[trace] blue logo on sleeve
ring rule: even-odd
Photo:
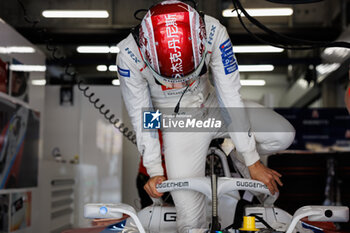
[[[160,110],[155,111],[157,112],[145,111],[143,114],[143,123],[144,129],[160,129],[161,127],[161,116],[163,114],[158,111]]]
[[[226,75],[232,73],[238,69],[238,66],[236,61],[234,55],[231,42],[230,39],[227,39],[226,41],[221,44],[219,48],[220,48],[223,66],[224,66],[225,73]]]
[[[212,25],[209,35],[208,44],[210,44],[211,45],[213,40],[216,29],[216,26]]]
[[[130,70],[128,69],[123,69],[118,66],[118,72],[121,76],[126,77],[128,77],[129,79],[130,75]]]

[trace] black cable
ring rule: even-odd
[[[39,22],[39,20],[31,20],[27,15],[26,10],[23,3],[19,0],[16,1],[20,4],[20,5],[23,12],[24,18],[27,23],[32,24],[33,29]]]
[[[59,48],[56,46],[52,46],[51,44],[53,40],[51,39],[46,39],[45,41],[46,45],[46,49],[51,52],[51,55],[55,61],[62,61],[66,58],[63,56],[59,57],[55,54],[59,51]]]
[[[311,49],[325,47],[343,47],[350,48],[350,43],[344,42],[320,42],[298,39],[294,38],[283,35],[275,32],[265,26],[259,22],[259,21],[252,17],[247,13],[242,5],[239,0],[235,0],[233,0],[236,10],[240,9],[245,16],[246,16],[249,21],[262,30],[271,35],[276,39],[279,40],[285,39],[289,42],[293,41],[295,43],[303,46],[305,47],[293,47],[294,45],[287,44],[281,45],[279,45],[281,48],[290,49]],[[238,14],[241,23],[247,31],[251,34],[255,36],[257,36],[250,31],[251,30],[248,30],[243,21],[241,17],[242,16]],[[268,43],[274,45],[272,44],[278,45],[274,43],[270,42],[266,42]],[[235,2],[236,1],[237,5],[236,6]],[[258,38],[262,40],[260,37]]]
[[[136,145],[136,136],[134,132],[129,130],[130,129],[123,124],[120,119],[116,118],[115,114],[112,114],[110,109],[105,107],[105,104],[101,103],[99,98],[94,99],[95,93],[88,91],[90,87],[83,87],[84,82],[76,77],[77,73],[73,71],[68,71],[73,64],[69,64],[65,64],[65,75],[71,77],[77,84],[78,88],[82,93],[88,100],[99,112],[103,117],[124,135],[128,139],[134,144]],[[52,37],[44,40],[46,45],[46,49],[51,52],[51,55],[54,61],[61,62],[66,58],[63,56],[60,57],[56,54],[59,50],[57,46],[51,45],[52,41]],[[27,12],[25,7],[21,0],[17,0],[23,12],[24,18],[27,23],[32,24],[33,29],[36,29],[37,24],[41,21],[37,20],[32,20],[27,16]],[[44,38],[46,29],[37,29],[39,34],[40,38]]]
[[[263,218],[256,214],[251,214],[248,216],[252,216],[254,217],[260,222],[264,225],[265,225],[267,229],[275,231],[277,231],[269,225]],[[234,229],[238,227],[236,223],[234,223],[224,228],[224,230],[228,230],[232,228]]]
[[[195,0],[180,0],[183,2],[191,2],[193,4],[193,8],[196,10],[197,10],[198,4],[199,3]]]
[[[274,229],[260,216],[256,214],[252,214],[254,213],[250,214],[249,216],[253,216],[254,217],[258,220],[270,230],[274,230],[275,232],[275,229]]]
[[[238,19],[245,30],[256,39],[262,43],[268,44],[273,46],[290,50],[300,50],[320,48],[329,47],[341,47],[350,48],[350,43],[346,42],[334,42],[316,41],[312,41],[294,38],[283,35],[276,32],[268,28],[251,16],[246,11],[239,0],[232,0],[234,7],[237,12]],[[282,42],[279,44],[265,40],[251,32],[246,26],[241,17],[239,10],[243,13],[250,22],[274,38]]]
[[[238,18],[241,24],[246,31],[257,40],[262,43],[265,44],[269,44],[269,45],[285,49],[286,46],[267,41],[259,37],[249,30],[243,21],[243,20],[239,11],[239,10],[238,6],[237,6],[235,1],[233,0],[233,2],[234,8],[237,13]],[[248,16],[248,13],[247,14]]]
[[[252,23],[259,28],[267,33],[272,35],[276,38],[278,39],[281,37],[287,40],[294,41],[294,42],[302,45],[305,44],[310,44],[312,45],[316,43],[323,44],[330,43],[328,42],[318,42],[300,39],[289,37],[282,34],[277,33],[274,31],[268,28],[256,19],[249,15],[242,5],[239,0],[236,0],[238,7],[251,23]]]
[[[174,113],[177,114],[178,114],[180,107],[180,103],[182,99],[182,98],[187,90],[190,86],[190,84],[188,84],[186,88],[183,92],[175,108],[174,109]]]
[[[259,37],[249,30],[245,24],[244,23],[240,14],[238,13],[238,18],[241,24],[246,31],[253,37],[260,42],[264,44],[267,44],[276,47],[286,49],[303,50],[305,49],[303,48],[296,48],[286,47],[286,45],[282,45],[271,42],[263,39]],[[238,7],[237,7],[235,3],[234,2],[234,7],[237,12],[238,12]],[[309,49],[308,47],[307,49]]]
[[[94,92],[90,92],[89,94],[88,90],[91,88],[89,86],[83,87],[83,82],[79,80],[78,84],[78,88],[93,106],[99,111],[101,115],[103,115],[106,120],[110,123],[117,129],[127,138],[134,144],[136,145],[136,136],[134,132],[130,131],[128,127],[125,127],[124,123],[120,122],[120,119],[116,118],[115,114],[110,113],[110,109],[106,108],[105,109],[105,104],[101,103],[99,98],[94,98],[95,94]],[[119,122],[119,127],[118,125]]]
[[[135,11],[133,15],[135,19],[136,19],[140,21],[142,21],[142,18],[139,18],[137,15],[141,12],[146,12],[149,10],[147,9],[139,9]]]

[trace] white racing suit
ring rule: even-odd
[[[286,149],[292,142],[294,138],[294,129],[285,119],[271,110],[265,108],[263,120],[255,114],[249,114],[249,108],[239,114],[226,118],[227,126],[234,128],[238,125],[241,130],[237,132],[231,129],[229,133],[217,132],[169,132],[163,133],[164,152],[168,179],[173,179],[189,177],[200,177],[205,175],[205,161],[209,145],[212,139],[217,137],[230,136],[237,150],[243,157],[246,165],[250,166],[260,159],[259,154],[267,154]],[[120,52],[117,57],[118,75],[121,85],[122,95],[136,134],[138,149],[143,157],[144,166],[151,177],[163,175],[160,147],[157,131],[143,130],[143,108],[174,108],[185,88],[179,89],[170,89],[156,83],[155,79],[149,69],[143,61],[138,47],[131,33],[127,38],[119,43]],[[207,48],[206,65],[211,71],[213,86],[209,80],[209,71],[197,79],[186,91],[181,101],[181,108],[194,108],[200,111],[204,108],[218,107],[225,108],[233,107],[237,108],[252,107],[261,107],[256,103],[242,101],[239,91],[241,86],[237,63],[232,50],[232,45],[225,27],[221,25],[219,21],[209,16],[204,16],[207,35]],[[177,209],[177,224],[180,232],[186,232],[192,228],[208,227],[205,223],[205,203],[203,194],[190,191],[177,191],[171,193]],[[254,132],[255,127],[267,121],[280,126],[278,132]],[[221,118],[222,113],[216,112],[210,114],[217,119]]]

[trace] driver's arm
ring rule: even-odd
[[[256,148],[256,143],[253,132],[250,132],[251,127],[242,99],[239,91],[241,87],[237,61],[234,55],[230,39],[225,27],[217,22],[216,27],[216,34],[212,44],[211,51],[212,55],[210,61],[210,67],[212,71],[214,83],[220,107],[222,108],[223,116],[228,127],[229,133],[232,140],[235,145],[238,152],[241,153],[250,172],[252,178],[263,182],[269,189],[272,194],[278,191],[277,183],[282,186],[280,179],[281,175],[277,172],[264,166],[260,161],[260,157]]]
[[[157,130],[142,130],[142,117],[143,115],[142,108],[152,108],[152,104],[147,81],[142,77],[138,68],[129,61],[129,57],[121,51],[117,57],[118,74],[123,98],[134,129],[136,133],[137,145],[139,151],[143,157],[143,163],[147,170],[147,172],[151,177],[164,175],[162,166],[160,146]]]
[[[241,87],[237,61],[233,52],[231,41],[225,27],[219,24],[216,29],[217,31],[211,49],[212,56],[211,54],[210,66],[220,107],[226,110],[223,114],[224,114],[225,123],[229,125],[229,134],[235,145],[238,152],[239,152],[243,155],[246,165],[249,166],[260,160],[260,155],[257,153],[255,139],[253,133],[250,133],[250,123],[239,91]]]

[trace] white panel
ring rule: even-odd
[[[96,108],[84,97],[80,95],[81,101],[80,126],[80,163],[79,167],[80,186],[79,190],[81,199],[80,198],[78,208],[80,212],[79,216],[78,225],[82,226],[87,224],[82,215],[83,205],[89,202],[93,202],[116,203],[121,202],[122,162],[122,141],[123,135],[108,122],[104,118]],[[90,88],[106,107],[110,108],[110,113],[115,115],[118,119],[122,119],[122,108],[120,87],[112,86],[91,86]]]
[[[74,106],[66,105],[60,107],[59,100],[59,86],[46,86],[45,119],[45,139],[44,156],[45,160],[54,160],[51,154],[54,147],[59,147],[63,158],[69,162],[75,155],[79,155],[79,163],[77,166],[77,184],[75,210],[75,226],[85,226],[90,224],[83,217],[83,205],[89,202],[103,202],[116,203],[121,202],[122,162],[122,135],[109,123],[104,118],[82,94],[76,86],[74,89]],[[121,99],[121,95],[119,87],[111,86],[92,86],[91,88],[101,100],[118,118],[122,118]]]
[[[98,176],[98,170],[96,165],[90,165],[82,164],[78,166],[78,171],[77,180],[79,181],[77,189],[77,194],[78,198],[75,204],[75,209],[77,210],[75,214],[75,225],[81,227],[88,227],[90,222],[90,221],[84,218],[84,205],[88,203],[96,203],[100,202],[99,199],[99,191],[98,187],[99,183]]]
[[[52,188],[51,181],[55,179],[71,179],[76,177],[76,169],[77,165],[63,163],[59,163],[54,161],[41,161],[39,168],[39,185],[40,189],[39,198],[37,205],[33,205],[33,210],[41,210],[39,211],[33,211],[34,214],[39,215],[40,212],[40,221],[36,222],[39,223],[36,227],[34,232],[46,233],[50,232],[50,229],[54,228],[59,225],[63,223],[62,217],[56,221],[51,221],[51,202],[53,199],[51,196],[51,192]],[[66,216],[64,221],[68,224],[74,220]]]
[[[44,65],[45,63],[45,56],[37,47],[32,44],[20,34],[16,31],[9,25],[7,24],[0,18],[0,35],[1,39],[0,42],[0,47],[5,46],[3,47],[14,46],[26,46],[33,47],[36,51],[35,53],[31,54],[11,54],[12,57],[18,60],[24,64],[33,65]]]
[[[292,7],[294,7],[294,22],[297,24],[303,24],[301,25],[309,24],[322,23],[328,20],[329,16],[329,12],[327,6],[327,2],[324,1],[322,2],[311,4],[296,4]]]
[[[45,97],[45,87],[43,86],[34,86],[30,85],[29,88],[29,105],[34,109],[40,112],[40,128],[39,149],[39,159],[42,159],[43,157],[44,139],[43,141],[44,129],[44,115],[45,101],[44,103]],[[34,75],[39,73],[31,73],[29,83],[32,78],[32,77],[36,77],[38,76]],[[41,76],[41,75],[45,76],[43,74],[39,74]]]
[[[287,90],[288,89],[284,86],[280,86],[282,87],[242,87],[241,90],[241,94],[244,100],[245,99],[246,99],[261,103],[262,104],[268,104],[265,106],[270,107],[279,107],[278,104]],[[264,99],[265,94],[269,99],[268,101]]]
[[[257,102],[264,105],[268,107],[279,107],[278,104],[283,96],[287,90],[288,86],[287,78],[286,74],[272,74],[271,72],[261,73],[252,73],[251,74],[245,73],[240,73],[241,80],[251,80],[255,79],[260,80],[265,80],[266,84],[265,86],[241,86],[241,94],[243,98]]]
[[[299,78],[293,85],[293,86],[288,89],[289,90],[285,92],[281,100],[280,101],[280,106],[283,107],[289,107],[294,105],[304,96],[313,88],[313,85],[309,85],[305,79],[301,78]]]
[[[74,92],[74,106],[67,105],[61,106],[60,103],[60,86],[45,86],[45,111],[44,134],[44,154],[43,158],[46,160],[54,160],[52,155],[52,151],[55,147],[59,148],[63,158],[69,161],[76,155],[79,154],[79,133],[80,99],[81,93],[75,87]]]

